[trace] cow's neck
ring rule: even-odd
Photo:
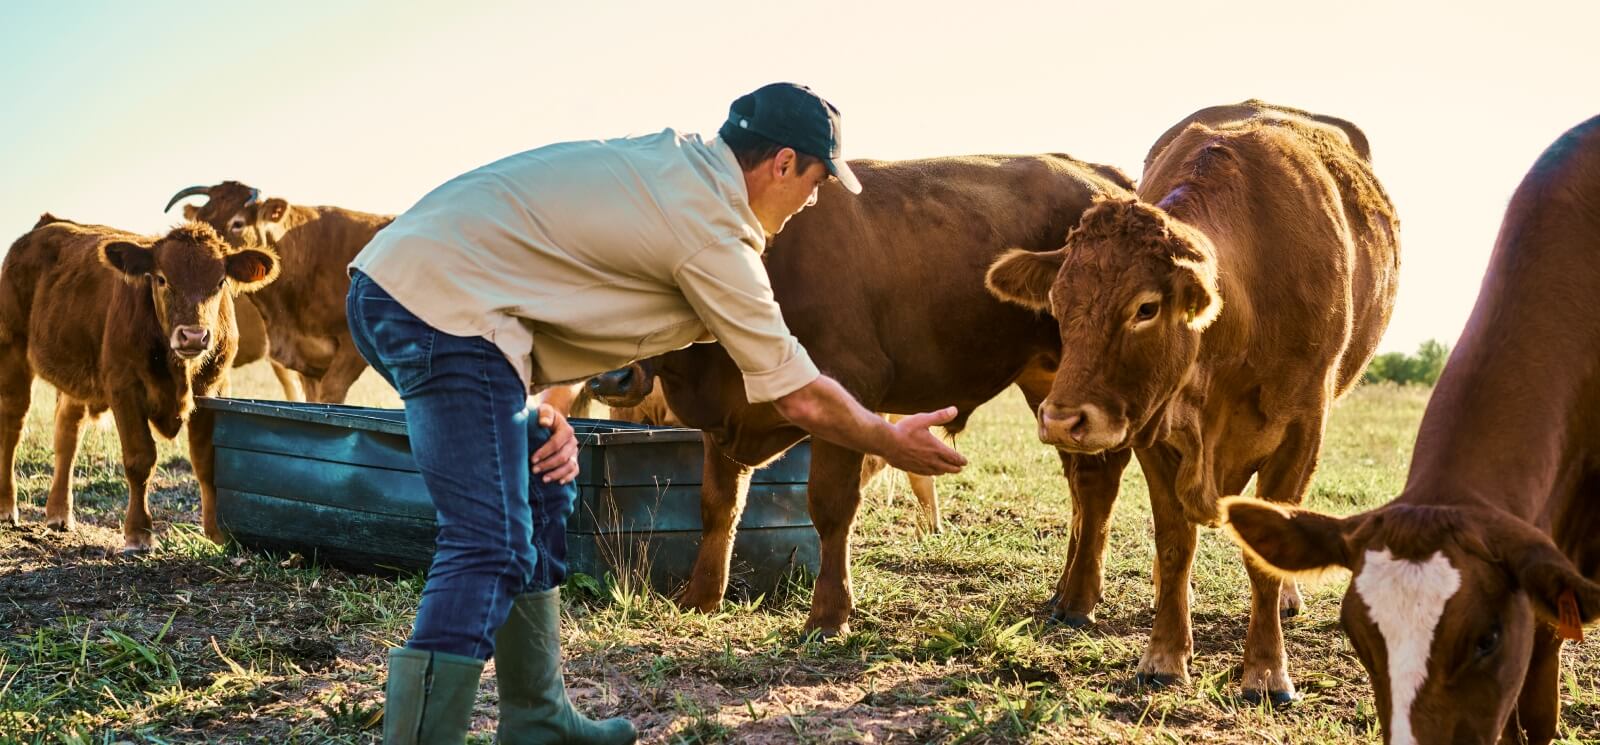
[[[1524,226],[1508,219],[1470,320],[1429,402],[1415,448],[1404,499],[1417,502],[1469,501],[1504,510],[1540,525],[1567,505],[1550,501],[1569,499],[1584,476],[1585,460],[1599,445],[1587,420],[1599,403],[1600,324],[1589,301],[1600,296],[1600,274],[1593,255],[1577,241],[1537,233],[1539,225],[1530,218]]]

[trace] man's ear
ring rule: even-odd
[[[992,263],[985,277],[985,284],[990,293],[998,299],[1025,307],[1038,312],[1050,312],[1049,290],[1059,274],[1064,261],[1065,249],[1043,252],[1032,252],[1022,249],[1010,249]]]
[[[1336,568],[1350,568],[1352,564],[1348,536],[1353,530],[1356,518],[1340,518],[1306,510],[1282,507],[1255,498],[1231,497],[1220,500],[1221,519],[1228,534],[1261,568],[1281,576],[1315,575]]]

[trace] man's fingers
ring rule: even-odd
[[[542,480],[547,483],[554,481],[563,484],[569,483],[579,475],[579,467],[576,460],[569,460],[564,464],[542,475]]]
[[[954,405],[936,411],[916,414],[908,416],[901,420],[900,425],[925,429],[929,427],[942,425],[952,421],[956,416],[959,410]]]

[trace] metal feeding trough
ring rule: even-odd
[[[433,555],[436,526],[433,507],[410,452],[403,410],[241,399],[200,399],[197,405],[217,411],[215,428],[217,507],[220,528],[241,546],[299,554],[366,572],[426,569]],[[700,538],[700,489],[704,447],[698,430],[659,428],[607,420],[572,419],[581,442],[578,503],[568,526],[569,571],[599,578],[609,574],[670,592],[689,577]],[[820,546],[805,505],[810,443],[801,443],[775,462],[755,472],[735,542],[730,588],[740,594],[769,593],[794,569],[818,571]]]

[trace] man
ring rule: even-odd
[[[576,496],[577,443],[562,415],[578,380],[699,341],[720,341],[740,366],[751,402],[773,401],[784,416],[816,436],[883,457],[896,467],[919,474],[956,473],[966,461],[927,430],[954,417],[954,409],[908,417],[894,426],[859,405],[838,383],[820,373],[783,321],[761,259],[767,238],[816,198],[818,185],[835,177],[853,194],[861,188],[841,155],[839,111],[803,86],[778,82],[736,99],[717,139],[707,140],[669,130],[645,137],[557,144],[514,155],[458,177],[433,191],[374,238],[353,263],[347,314],[360,351],[404,399],[412,448],[438,514],[437,549],[410,641],[390,653],[385,716],[385,743],[463,742],[484,660],[496,657],[501,742],[629,743],[637,735],[623,718],[594,722],[574,712],[563,690],[558,635],[559,587],[565,576],[565,524]],[[543,388],[543,402],[530,412],[526,393]]]

